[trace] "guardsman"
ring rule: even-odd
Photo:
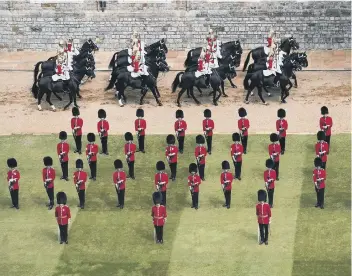
[[[118,159],[114,161],[115,172],[113,174],[113,183],[115,187],[117,195],[117,207],[121,209],[125,208],[124,207],[125,194],[126,182],[126,174],[124,170],[123,169],[123,164],[121,160]]]
[[[278,144],[279,138],[279,137],[276,133],[272,133],[270,136],[270,140],[272,143],[268,146],[269,156],[274,162],[274,169],[276,172],[276,179],[278,182],[279,178],[279,164],[281,151],[281,147],[279,143]]]
[[[52,168],[53,164],[53,159],[48,156],[43,158],[43,162],[45,167],[42,171],[42,177],[45,189],[49,198],[48,210],[52,209],[54,205],[54,183],[56,176],[55,170],[56,169]]]
[[[235,170],[234,178],[240,180],[241,180],[241,175],[242,161],[242,157],[243,151],[244,153],[243,147],[240,143],[240,134],[238,133],[233,133],[232,138],[232,139],[234,142],[235,143],[231,145],[231,158],[232,158]]]
[[[276,129],[278,133],[280,146],[281,148],[281,155],[283,155],[285,151],[286,145],[286,137],[287,133],[286,132],[288,128],[288,124],[287,120],[283,119],[286,117],[286,111],[283,109],[279,109],[277,113],[278,118],[279,118],[276,122]]]
[[[55,217],[56,217],[59,229],[60,237],[60,244],[64,243],[68,244],[68,224],[71,217],[70,208],[66,205],[67,203],[67,197],[65,193],[64,192],[60,192],[58,193],[57,194],[57,206],[55,209]]]
[[[79,152],[77,153],[81,154],[82,148],[82,135],[83,119],[79,117],[80,113],[79,109],[77,107],[73,107],[72,110],[72,114],[73,118],[71,120],[71,127],[72,131],[76,146],[76,150],[73,152],[75,153]]]
[[[67,140],[67,134],[65,131],[61,131],[59,134],[59,139],[61,140],[57,145],[57,153],[61,167],[62,171],[62,175],[60,179],[68,181],[68,167],[69,155],[70,147],[66,140]]]
[[[137,119],[135,121],[135,131],[137,132],[138,142],[138,148],[137,152],[141,151],[139,152],[145,153],[145,149],[144,145],[145,139],[145,131],[147,127],[146,120],[142,118],[144,118],[144,110],[142,109],[137,109],[136,114]]]
[[[202,181],[205,181],[205,167],[207,151],[205,147],[204,146],[205,140],[203,136],[201,135],[197,135],[196,138],[196,143],[197,145],[195,149],[195,156],[199,173],[200,177]]]
[[[313,181],[315,186],[315,190],[317,195],[317,202],[315,206],[316,208],[321,207],[319,208],[324,209],[324,196],[325,188],[326,172],[322,167],[322,163],[323,163],[321,158],[317,157],[316,159],[315,157],[314,164],[315,168],[313,171]]]
[[[98,112],[98,116],[100,120],[98,121],[97,126],[97,131],[99,135],[101,141],[102,147],[102,151],[99,153],[103,154],[108,155],[108,139],[109,123],[106,119],[106,111],[103,109],[99,109]]]
[[[165,155],[169,164],[171,175],[170,179],[172,179],[172,181],[175,181],[176,177],[177,170],[178,152],[178,148],[175,144],[175,136],[170,134],[170,135],[167,136],[166,140],[167,146],[165,151]]]
[[[88,133],[87,137],[88,143],[86,147],[86,154],[87,160],[90,168],[91,176],[88,178],[91,179],[94,181],[96,181],[97,169],[97,160],[98,150],[98,146],[99,145],[95,144],[95,134],[93,133]]]
[[[14,208],[19,209],[19,186],[20,174],[18,170],[16,169],[17,165],[17,162],[15,158],[11,158],[7,159],[7,165],[9,169],[7,175],[7,179],[9,187],[10,194],[12,202],[12,207],[10,208]]]
[[[154,181],[155,185],[155,188],[157,192],[161,192],[162,197],[161,200],[161,205],[167,206],[166,205],[166,195],[168,183],[169,180],[167,172],[165,172],[165,163],[162,161],[158,161],[156,164],[156,168],[157,172],[155,175]]]
[[[231,199],[231,192],[232,188],[233,176],[231,172],[229,171],[230,169],[230,165],[228,161],[223,161],[222,164],[222,168],[223,172],[221,173],[220,180],[221,185],[224,193],[225,199],[225,204],[222,206],[225,207],[228,209],[230,209]]]
[[[133,142],[133,137],[132,133],[128,132],[126,132],[125,135],[125,140],[126,142],[124,146],[124,151],[125,155],[129,170],[128,174],[128,178],[135,179],[134,171],[135,155],[136,150],[136,146]]]
[[[203,128],[204,136],[206,137],[207,147],[207,151],[210,155],[211,154],[212,148],[212,143],[213,131],[215,127],[214,122],[211,118],[211,110],[207,109],[205,110],[204,111],[204,115],[205,119],[203,121]]]
[[[333,125],[333,121],[331,117],[327,115],[329,114],[329,112],[327,107],[325,106],[324,105],[321,109],[321,113],[322,117],[320,119],[319,126],[320,124],[320,129],[325,132],[325,140],[328,144],[330,149],[330,141],[331,133],[331,129]],[[329,152],[326,153],[329,154]]]
[[[240,132],[241,136],[241,142],[243,146],[243,153],[246,154],[247,152],[248,133],[248,130],[250,126],[250,123],[248,119],[246,118],[247,114],[246,109],[242,107],[240,108],[239,108],[238,112],[240,119],[238,119],[238,128]]]
[[[157,244],[163,244],[163,227],[167,219],[167,214],[165,205],[161,205],[161,195],[158,191],[153,194],[153,199],[155,206],[152,207],[151,215],[153,219],[154,229],[155,229],[154,236]]]
[[[328,151],[329,153],[329,146],[327,142],[325,140],[325,132],[323,131],[318,131],[317,135],[317,139],[318,141],[315,146],[315,148],[316,156],[321,158],[322,162],[322,166],[321,166],[324,170],[326,169],[327,155]]]
[[[256,205],[256,211],[257,219],[259,226],[260,237],[259,241],[259,245],[261,245],[264,243],[266,244],[264,245],[268,245],[268,240],[269,228],[271,217],[271,211],[270,206],[267,202],[266,204],[267,198],[267,194],[265,190],[259,190],[258,193],[258,202]]]
[[[268,35],[267,39],[267,43],[266,47],[268,48],[269,52],[268,51],[268,56],[273,55],[274,55],[274,51],[276,47],[276,32],[271,28]]]
[[[177,110],[176,113],[176,117],[177,119],[174,125],[174,128],[179,145],[179,151],[182,155],[184,149],[184,145],[185,133],[187,129],[187,124],[185,120],[182,118],[184,118],[184,114],[182,110]]]
[[[268,195],[270,208],[273,208],[273,201],[274,195],[275,181],[277,177],[276,173],[277,172],[273,169],[275,165],[273,160],[271,159],[267,159],[266,162],[266,166],[267,170],[264,171],[264,181],[266,190]]]
[[[199,206],[199,186],[201,183],[201,179],[199,175],[197,173],[197,164],[193,163],[192,162],[189,166],[189,171],[190,175],[188,177],[188,184],[192,198],[192,207],[190,208],[194,208],[197,210]]]
[[[85,201],[85,193],[87,177],[88,177],[86,172],[84,171],[83,170],[83,162],[81,159],[77,159],[76,162],[76,170],[73,175],[74,182],[78,195],[79,199],[79,203],[77,207],[84,209]]]

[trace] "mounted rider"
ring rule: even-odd
[[[218,58],[222,59],[221,52],[221,43],[217,38],[217,34],[214,34],[214,30],[210,29],[207,38],[207,49],[211,55],[210,62],[210,68],[218,68],[219,66],[218,62]]]
[[[72,66],[73,58],[74,55],[78,55],[79,53],[79,51],[75,48],[73,38],[69,38],[67,42],[65,48],[64,46],[64,51],[67,55],[67,64],[69,68],[69,70],[73,70]]]
[[[57,73],[52,76],[52,80],[55,82],[61,80],[65,81],[70,79],[69,73],[69,69],[68,68],[64,63],[63,59],[60,57],[58,57],[56,61],[56,64],[55,73]]]
[[[195,77],[198,78],[201,76],[206,75],[210,75],[212,72],[209,66],[210,56],[211,56],[210,52],[207,51],[206,47],[203,47],[199,57],[198,62],[197,70],[195,73]]]
[[[57,51],[57,59],[61,58],[63,63],[63,64],[67,64],[68,58],[68,56],[66,52],[65,51],[65,50],[67,46],[66,41],[62,40],[60,40]]]
[[[128,53],[131,59],[129,60],[132,64],[136,56],[135,53],[138,51],[141,59],[142,64],[143,63],[145,62],[145,58],[144,56],[146,53],[144,49],[145,47],[144,41],[143,43],[140,38],[140,34],[135,31],[134,31],[132,35],[131,40],[130,48],[128,49]]]

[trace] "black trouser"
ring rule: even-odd
[[[191,192],[192,200],[192,207],[194,207],[198,208],[199,194],[199,192],[193,192],[192,194]]]
[[[101,9],[107,8],[106,7],[106,1],[99,1],[99,5]]]
[[[119,190],[115,187],[117,193],[118,205],[123,206],[124,206],[125,193],[125,189],[121,190]]]
[[[138,136],[138,141],[139,149],[140,151],[144,151],[145,150],[144,145],[145,137],[144,135],[142,136]]]
[[[226,190],[224,191],[225,201],[225,205],[229,207],[230,207],[231,201],[231,190]]]
[[[235,178],[237,178],[237,179],[241,177],[241,173],[242,161],[238,162],[235,162],[233,161],[234,166],[235,170]]]
[[[329,146],[329,151],[330,149],[330,141],[331,135],[329,136],[325,136],[325,142],[327,142]]]
[[[200,178],[203,180],[205,177],[205,164],[198,164],[198,169]]]
[[[11,190],[10,193],[13,206],[18,207],[19,189],[18,191],[18,189],[16,190]]]
[[[79,198],[79,203],[80,207],[84,206],[85,202],[85,190],[79,190],[78,194]]]
[[[180,136],[178,137],[179,149],[180,153],[182,153],[184,149],[184,142],[185,136]]]
[[[324,198],[325,188],[322,188],[318,190],[319,189],[315,188],[317,195],[317,205],[319,206],[323,206],[324,204]]]
[[[166,191],[162,191],[161,194],[162,194],[161,205],[167,206],[166,205]]]
[[[285,152],[286,141],[286,137],[280,137],[279,141],[281,149],[281,152]]]
[[[82,136],[74,136],[74,138],[76,146],[76,150],[79,152],[83,151],[82,150]]]
[[[64,179],[68,178],[68,161],[66,162],[62,162],[61,164],[62,172],[62,176]]]
[[[279,177],[279,161],[277,162],[274,161],[274,168],[273,168],[276,172],[276,176],[278,180]]]
[[[163,226],[158,226],[154,225],[156,234],[156,240],[158,241],[162,241],[163,239]]]
[[[108,136],[104,136],[106,137],[101,137],[102,151],[102,153],[107,154],[108,152],[108,145],[107,147],[108,140]]]
[[[129,176],[129,177],[134,178],[134,165],[135,161],[130,161],[129,163],[128,161]]]
[[[244,153],[246,154],[247,150],[247,148],[248,136],[245,136],[241,135],[241,141],[243,148]]]
[[[68,240],[68,224],[64,225],[60,225],[59,223],[60,235],[60,241],[65,242]]]
[[[97,174],[97,161],[91,161],[89,165],[90,169],[91,175],[92,178],[96,178]]]
[[[46,191],[49,198],[49,206],[54,206],[54,188],[47,188]]]
[[[177,168],[177,162],[173,163],[169,163],[169,165],[171,172],[171,179],[175,179],[176,178]]]
[[[325,171],[326,166],[326,162],[322,162],[322,167]]]
[[[259,224],[260,235],[262,243],[263,242],[267,242],[268,240],[268,224]]]
[[[211,153],[212,149],[212,136],[206,136],[207,148],[207,152],[210,153]]]
[[[274,193],[274,189],[268,189],[268,198],[270,207],[272,207],[273,203]]]

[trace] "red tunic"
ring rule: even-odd
[[[198,69],[197,70],[201,72],[202,71],[204,70],[204,64],[203,59],[198,59]]]
[[[273,65],[273,59],[271,56],[268,61],[268,68],[269,70],[272,69]]]
[[[324,116],[320,118],[320,123],[319,121],[320,127],[320,129],[325,132],[326,137],[327,136],[331,136],[331,127],[333,126],[333,122],[331,117],[327,116],[328,117],[324,117]],[[324,126],[328,126],[329,127],[325,129]]]
[[[185,136],[185,132],[187,129],[187,125],[186,121],[185,121],[181,119],[182,120],[177,120],[174,125],[174,128],[175,132],[178,132],[178,136],[183,136],[181,137]],[[179,129],[182,129],[180,132]]]
[[[100,133],[101,133],[101,129],[102,129],[106,130],[102,133],[102,137],[106,137],[108,136],[109,126],[109,122],[106,120],[100,120],[97,124],[97,132]]]
[[[200,164],[202,165],[205,164],[205,159],[207,155],[207,151],[205,147],[203,146],[196,146],[195,150],[195,154],[196,160],[199,155],[204,155],[204,156],[200,158],[199,163]]]
[[[226,190],[230,190],[232,189],[233,175],[231,172],[222,172],[220,178],[221,185],[224,185],[225,184],[225,180],[228,181],[229,181],[227,185],[224,189]]]
[[[67,51],[71,52],[72,50],[72,44],[67,44]]]
[[[42,173],[42,178],[44,183],[46,180],[47,179],[52,179],[48,185],[47,184],[47,188],[54,188],[54,181],[56,177],[55,169],[53,168],[43,168]]]
[[[71,218],[70,209],[67,205],[63,205],[61,204],[55,208],[55,216],[57,219],[57,223],[60,225],[66,225],[68,224],[68,220]]]
[[[145,130],[147,127],[146,120],[142,119],[136,119],[135,122],[135,131],[138,131],[138,128],[142,128],[142,129],[139,133],[140,136],[145,136]]]
[[[249,120],[245,118],[242,118],[238,120],[238,129],[239,129],[241,133],[242,131],[242,136],[248,136],[248,130],[250,126]],[[242,130],[242,128],[246,128],[246,130]]]
[[[74,181],[74,185],[76,185],[76,184],[80,179],[81,181],[81,183],[79,187],[80,190],[85,190],[86,187],[85,184],[87,180],[87,173],[83,171],[75,171],[73,175]]]
[[[133,64],[134,72],[137,73],[139,72],[139,60],[135,59],[133,62]]]
[[[193,182],[194,184],[194,190],[192,191],[196,192],[199,192],[199,186],[201,183],[201,179],[199,175],[195,174],[193,175],[189,175],[188,178],[188,186],[191,187]]]
[[[264,182],[266,183],[268,182],[269,186],[268,184],[268,189],[274,189],[275,187],[275,182],[277,175],[276,176],[276,171],[272,169],[268,169],[264,171]],[[271,180],[270,184],[269,184],[268,180]]]
[[[208,63],[211,61],[211,54],[210,53],[206,53],[205,56],[205,62]]]
[[[15,190],[19,190],[19,184],[20,174],[18,170],[17,169],[13,169],[13,170],[8,171],[7,176],[7,181],[11,180],[9,179],[12,179],[16,180],[12,183],[12,189]]]
[[[235,158],[235,162],[240,162],[242,161],[243,147],[242,145],[238,143],[235,143],[231,145],[231,158],[233,159]],[[234,156],[235,152],[236,153],[241,153],[235,157]]]
[[[269,155],[270,159],[273,153],[277,153],[278,154],[274,157],[273,161],[275,162],[279,162],[280,158],[281,151],[281,147],[280,144],[274,143],[268,146]]]
[[[82,135],[83,119],[82,119],[78,117],[73,117],[71,120],[71,129],[74,130],[74,127],[78,127],[80,128],[76,129],[76,136],[80,136]]]
[[[130,162],[135,161],[135,160],[136,145],[135,144],[131,142],[132,143],[126,143],[124,146],[124,152],[126,156],[129,151],[132,154],[129,157]]]
[[[177,163],[178,157],[178,147],[174,145],[170,145],[172,146],[167,146],[165,152],[165,156],[167,157],[169,156],[169,163]],[[176,155],[170,156],[168,155],[172,153],[176,153],[174,154]]]
[[[135,57],[135,55],[133,55],[131,56],[132,64],[133,64]]]
[[[206,128],[210,128],[210,129],[207,134],[207,136],[212,136],[213,134],[213,129],[215,128],[214,121],[211,119],[204,119],[203,122],[203,132],[207,131],[206,130]]]
[[[279,133],[280,132],[280,128],[284,128],[283,129],[279,135],[281,137],[286,137],[287,133],[286,132],[288,128],[288,124],[287,120],[283,119],[280,119],[276,121],[276,129]]]
[[[91,153],[91,156],[90,161],[92,162],[97,161],[98,147],[98,145],[96,144],[88,144],[86,147],[86,155],[88,156],[89,153]]]
[[[68,143],[66,142],[61,142],[57,144],[57,155],[61,155],[59,154],[64,153],[62,156],[62,162],[67,162],[69,161],[69,157],[68,156],[70,148]]]
[[[267,41],[267,47],[271,47],[272,43],[272,38],[269,38],[268,36]]]
[[[269,224],[269,220],[271,216],[271,212],[270,205],[267,203],[261,203],[261,202],[256,205],[256,214],[258,219],[258,223],[261,224]]]
[[[56,73],[59,75],[61,75],[63,73],[62,68],[62,66],[61,65],[57,65],[56,69]]]
[[[324,169],[320,168],[319,169],[315,168],[313,171],[313,182],[316,183],[318,179],[323,179],[320,183],[320,187],[318,183],[318,187],[321,188],[325,188],[326,172]]]
[[[154,178],[155,184],[155,188],[157,188],[159,182],[165,182],[165,184],[163,184],[161,190],[159,191],[164,192],[166,192],[169,179],[168,174],[165,172],[159,172],[155,174],[155,180]]]
[[[126,174],[125,172],[121,170],[121,171],[118,170],[113,173],[113,182],[116,186],[116,183],[118,188],[118,185],[120,190],[125,190],[126,186]],[[119,181],[121,181],[119,185],[118,184]]]
[[[156,226],[163,226],[165,223],[165,219],[167,216],[166,208],[164,205],[160,205],[158,206],[153,206],[152,209],[153,224]]]
[[[317,156],[319,156],[322,160],[322,162],[327,162],[327,154],[325,153],[329,152],[329,146],[327,142],[323,141],[324,142],[317,142],[315,146],[315,151]]]

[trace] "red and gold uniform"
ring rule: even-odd
[[[80,155],[81,154],[82,148],[82,137],[83,131],[82,133],[83,123],[83,119],[78,116],[74,116],[71,120],[71,127],[75,142],[76,146],[76,150],[74,152],[76,153],[77,151]]]
[[[200,185],[202,181],[199,175],[197,174],[193,174],[192,172],[192,174],[188,176],[188,185],[190,189],[192,197],[192,208],[198,209],[199,195],[199,185]]]
[[[227,207],[228,210],[230,208],[231,200],[232,183],[234,178],[232,173],[226,170],[222,172],[220,176],[220,182],[223,189],[224,194],[225,198],[225,203],[223,206],[223,207]]]
[[[109,123],[106,119],[102,119],[98,121],[97,126],[97,131],[99,134],[102,146],[102,154],[108,155],[108,145],[107,147],[108,139],[108,132],[110,128]]]
[[[118,207],[121,209],[125,208],[124,207],[125,194],[126,182],[126,172],[121,169],[117,169],[113,174],[113,181],[117,193],[118,201],[117,207]]]
[[[273,202],[275,185],[275,181],[277,178],[276,170],[269,168],[268,169],[264,171],[264,182],[267,190],[269,202],[270,207],[273,208]]]
[[[179,143],[179,151],[182,155],[184,149],[184,145],[185,133],[187,129],[187,125],[186,121],[179,117],[174,124],[174,130],[176,134],[176,137]]]
[[[329,144],[330,144],[330,140],[331,134],[332,134],[331,129],[333,125],[333,121],[331,117],[329,116],[322,116],[319,121],[320,129],[325,132],[325,141]]]
[[[78,206],[79,207],[82,209],[84,209],[85,201],[85,196],[86,182],[88,177],[87,173],[80,169],[75,172],[74,172],[73,176],[74,180],[74,184],[78,193],[79,198],[79,202],[80,202]]]
[[[169,144],[166,148],[165,153],[165,155],[168,161],[170,167],[171,173],[171,179],[174,181],[176,177],[177,171],[178,153],[179,151],[177,146],[173,144]]]
[[[315,146],[315,148],[316,156],[321,158],[322,160],[322,168],[325,169],[326,167],[327,158],[327,154],[329,151],[329,146],[327,142],[323,141],[318,141]]]
[[[69,220],[71,217],[70,209],[67,205],[61,204],[55,208],[55,217],[56,217],[60,232],[60,243],[62,244],[63,242],[68,243],[68,226]]]
[[[87,158],[91,173],[90,179],[96,180],[97,172],[97,157],[99,149],[98,150],[98,145],[93,142],[89,142],[86,147],[86,154]]]
[[[269,226],[271,218],[271,210],[270,205],[266,202],[266,198],[267,196],[265,190],[259,190],[258,193],[258,202],[256,206],[256,209],[257,221],[259,225],[260,239],[260,243],[258,244],[264,244],[262,243],[268,244],[268,238]]]
[[[242,155],[244,151],[243,145],[241,145],[239,141],[240,139],[239,135],[237,134],[234,140],[236,140],[234,144],[231,145],[231,158],[232,158],[235,170],[235,178],[238,178],[236,179],[241,180],[241,175],[242,159]]]
[[[162,196],[161,201],[161,205],[167,206],[166,205],[166,194],[168,186],[169,178],[167,173],[163,171],[158,171],[155,175],[154,180],[155,186],[155,188],[159,193],[160,191]]]
[[[241,142],[243,146],[243,152],[245,155],[247,151],[248,133],[249,135],[248,130],[250,127],[250,123],[249,119],[243,117],[239,119],[238,120],[238,128],[240,132]]]
[[[275,143],[270,144],[268,147],[269,156],[274,162],[274,169],[276,172],[277,177],[276,180],[279,180],[279,164],[280,160],[281,148],[280,144],[279,144],[275,142]]]
[[[167,217],[167,213],[166,208],[164,205],[156,204],[156,205],[152,207],[151,214],[152,217],[156,235],[156,242],[159,243],[163,243],[163,227],[165,223]]]
[[[286,146],[286,140],[288,125],[288,123],[286,119],[281,118],[276,121],[276,129],[278,133],[279,137],[279,141],[281,149],[281,154],[284,154]]]
[[[326,171],[320,167],[316,167],[313,171],[313,183],[315,184],[315,188],[317,196],[317,202],[315,206],[315,207],[319,207],[322,209],[324,209],[324,201],[325,185],[326,175]]]
[[[42,178],[44,185],[45,188],[49,198],[49,209],[52,209],[54,205],[54,182],[56,177],[56,173],[54,168],[50,167],[44,167],[42,171]]]
[[[204,111],[204,115],[205,119],[203,120],[202,124],[204,135],[206,139],[207,145],[207,151],[210,155],[211,154],[212,148],[212,143],[213,131],[215,127],[214,121],[211,118],[211,111],[208,109]]]
[[[146,120],[140,117],[139,117],[135,120],[134,124],[135,130],[137,133],[138,143],[139,147],[139,151],[143,152],[144,153],[145,151],[145,147],[144,149],[145,144],[144,144],[146,132],[147,125]],[[143,114],[144,116],[144,113]]]
[[[12,208],[20,209],[19,208],[19,183],[20,177],[21,179],[20,173],[17,169],[13,168],[14,169],[9,170],[7,174],[7,180],[9,184],[9,189],[12,202]]]
[[[57,144],[57,154],[59,158],[60,163],[62,170],[62,175],[61,179],[68,181],[68,168],[69,154],[70,148],[69,144],[64,140],[61,140],[61,142]]]
[[[124,145],[124,151],[129,169],[129,176],[131,179],[135,179],[134,172],[135,154],[137,147],[136,146],[131,140]]]
[[[200,177],[204,182],[205,178],[205,167],[207,152],[206,148],[202,145],[197,145],[199,146],[196,146],[194,154],[197,161],[198,168]]]

